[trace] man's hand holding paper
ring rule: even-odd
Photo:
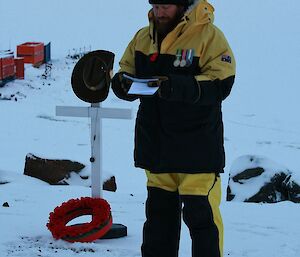
[[[131,80],[132,82],[131,86],[128,92],[128,94],[139,95],[154,95],[158,89],[159,87],[159,78],[151,78],[141,79],[132,77],[126,74],[122,74],[124,75],[122,76],[128,80]]]

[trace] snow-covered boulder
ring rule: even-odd
[[[75,161],[68,160],[52,159],[42,158],[32,154],[27,154],[25,162],[24,175],[36,178],[46,182],[52,185],[70,185],[91,186],[91,180],[89,172],[86,170],[85,165]],[[104,174],[103,178],[104,180],[103,186],[103,190],[115,192],[117,190],[117,186],[115,176],[108,174]],[[5,181],[0,181],[0,183],[5,183]]]
[[[300,176],[298,176],[285,167],[265,157],[252,155],[245,155],[247,156],[242,156],[235,160],[231,167],[227,191],[227,201],[232,201],[274,203],[287,200],[289,200],[300,204]]]

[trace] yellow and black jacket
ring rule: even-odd
[[[194,7],[187,11],[185,15],[177,27],[166,36],[161,43],[160,49],[158,49],[157,36],[153,20],[153,11],[148,12],[150,25],[138,31],[128,46],[120,62],[120,72],[126,72],[138,77],[167,76],[181,94],[169,99],[163,99],[156,95],[149,97],[139,97],[140,104],[136,119],[135,138],[135,165],[155,173],[193,173],[222,172],[225,164],[225,157],[223,143],[223,127],[221,107],[221,103],[230,93],[235,78],[235,62],[233,54],[223,34],[213,23],[213,7],[205,1],[199,1]],[[133,100],[134,98],[120,94],[120,90],[113,83],[112,87],[117,96],[126,100]],[[180,60],[185,58],[188,64],[178,65]]]

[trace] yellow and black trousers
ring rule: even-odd
[[[181,173],[152,173],[146,170],[148,195],[146,203],[146,221],[144,225],[143,232],[142,257],[177,257],[178,253],[180,236],[181,222],[181,217],[189,229],[192,242],[192,257],[223,257],[223,225],[219,207],[221,199],[221,185],[219,175],[214,173],[187,174]]]

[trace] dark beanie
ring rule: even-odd
[[[182,5],[187,6],[191,5],[194,1],[192,0],[149,0],[149,3],[152,4],[169,4]]]

